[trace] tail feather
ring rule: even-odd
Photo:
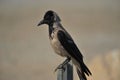
[[[84,73],[85,72],[89,77],[89,75],[93,75],[92,74],[85,64],[83,63],[82,62],[81,67]]]
[[[78,75],[80,80],[87,80],[87,79],[84,73],[77,68],[77,73]]]
[[[75,68],[77,69],[77,73],[80,79],[81,80],[87,80],[85,73],[86,74],[89,76],[90,75],[92,75],[92,74],[85,64],[83,63],[81,63],[80,66],[80,68]]]

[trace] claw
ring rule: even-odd
[[[54,71],[55,72],[59,69],[63,69],[64,71],[64,68],[65,70],[64,65],[60,64]]]
[[[65,70],[64,66],[72,59],[68,58],[61,64],[59,65],[58,66],[54,71],[55,72],[58,70],[56,69],[61,69]]]

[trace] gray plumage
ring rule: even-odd
[[[57,14],[56,12],[49,10],[51,11],[48,11],[45,13],[44,18],[38,25],[38,26],[43,24],[47,24],[49,27],[49,37],[51,45],[55,52],[56,53],[61,56],[64,57],[69,58],[71,59],[73,63],[76,67],[77,72],[80,79],[81,80],[87,80],[86,76],[85,74],[89,75],[87,76],[92,75],[90,71],[84,63],[83,61],[83,57],[81,53],[78,48],[74,42],[72,38],[69,34],[62,26],[60,22],[61,20]]]

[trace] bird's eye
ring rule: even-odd
[[[48,15],[44,18],[47,20],[51,20],[51,17],[53,16]]]

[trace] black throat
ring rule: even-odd
[[[52,40],[53,37],[51,36],[52,32],[53,34],[56,29],[60,29],[60,28],[64,30],[64,28],[62,26],[59,22],[55,22],[49,25],[49,36]]]
[[[49,26],[49,37],[52,38],[52,36],[51,35],[54,30],[53,26],[53,22],[52,24],[47,25]]]

